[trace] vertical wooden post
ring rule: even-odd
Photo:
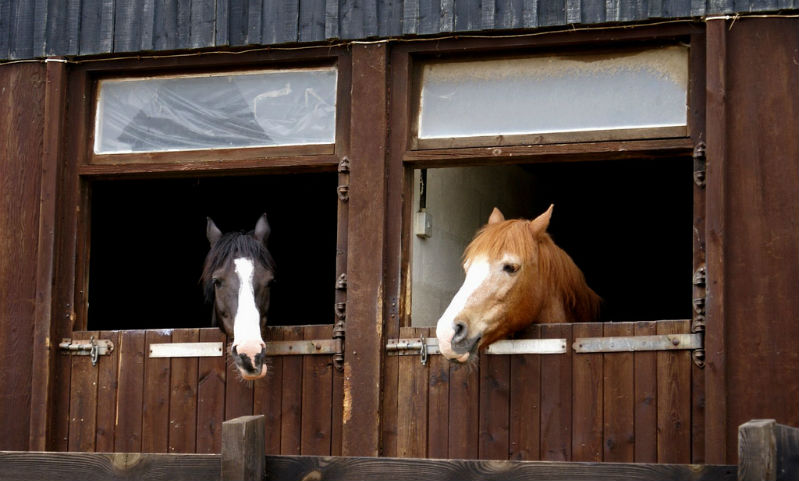
[[[386,215],[386,182],[387,82],[387,44],[371,44],[352,46],[352,91],[359,93],[353,100],[351,116],[350,157],[350,177],[348,227],[346,335],[346,352],[344,358],[344,387],[342,441],[342,454],[348,456],[379,456],[380,412],[384,337],[384,266]]]
[[[774,419],[756,419],[739,426],[738,437],[738,481],[785,481],[799,479],[799,429],[778,424]]]
[[[727,377],[725,311],[726,228],[727,144],[727,84],[727,34],[729,26],[725,19],[709,19],[706,23],[707,40],[706,49],[706,153],[707,162],[706,183],[706,264],[707,268],[705,345],[706,355],[705,379],[706,383],[706,405],[713,407],[706,410],[705,425],[705,463],[721,464],[734,461],[728,459],[727,432]]]
[[[53,389],[53,374],[58,341],[54,341],[52,322],[52,300],[55,254],[55,228],[57,212],[56,200],[62,136],[66,109],[66,87],[67,69],[66,62],[61,58],[48,60],[46,64],[46,80],[44,108],[43,145],[40,188],[39,223],[36,270],[36,294],[34,320],[33,359],[32,370],[35,380],[31,387],[31,413],[28,449],[42,451],[47,449],[47,437],[52,418],[50,414]]]
[[[244,416],[223,422],[222,435],[221,481],[244,481],[263,480],[265,475],[265,418],[262,414],[257,416]]]

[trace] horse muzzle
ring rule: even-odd
[[[231,349],[231,353],[235,363],[243,379],[248,380],[256,380],[262,378],[266,375],[267,369],[265,362],[266,354],[264,342],[247,342],[240,344],[234,344]]]
[[[472,353],[476,351],[479,345],[481,334],[470,338],[468,327],[464,322],[457,321],[450,326],[437,326],[437,335],[439,343],[439,350],[447,359],[463,363],[467,361]]]

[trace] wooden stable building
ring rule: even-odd
[[[0,6],[0,361],[0,450],[219,453],[222,421],[250,413],[266,415],[266,454],[735,464],[738,425],[756,417],[799,426],[799,6],[795,1],[701,2],[455,0],[250,2],[218,0],[116,2],[11,0]],[[454,366],[431,352],[436,316],[456,288],[462,244],[496,204],[518,217],[532,217],[554,202],[552,236],[573,256],[608,307],[605,323],[535,325],[520,337],[554,339],[562,348],[555,354],[482,355],[478,366]],[[270,247],[279,267],[267,337],[272,355],[266,380],[243,383],[223,355],[225,336],[213,326],[198,283],[206,245],[205,216],[228,229],[247,229],[266,210],[273,228]],[[633,347],[609,346],[620,335]]]

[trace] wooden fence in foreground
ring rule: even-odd
[[[302,456],[264,456],[264,416],[247,416],[224,422],[221,454],[72,453],[64,452],[0,452],[0,481],[54,481],[71,479],[94,480],[194,480],[198,481],[289,480],[310,479],[319,480],[457,480],[543,480],[552,481],[582,479],[605,480],[753,480],[785,481],[799,479],[799,429],[777,424],[774,420],[753,420],[739,427],[739,466],[725,465],[652,464],[460,460]]]

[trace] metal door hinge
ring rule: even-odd
[[[101,339],[96,341],[93,336],[88,340],[75,340],[65,337],[59,345],[60,350],[73,355],[90,356],[94,367],[97,363],[99,356],[104,355],[110,355],[114,349],[113,341]]]
[[[338,167],[339,179],[339,184],[337,188],[338,198],[343,202],[347,202],[349,198],[349,181],[350,163],[348,157],[343,157],[339,163]]]
[[[701,264],[695,271],[693,277],[693,304],[694,314],[692,319],[691,330],[693,333],[701,338],[701,346],[692,352],[692,358],[695,364],[702,369],[705,365],[705,354],[704,343],[706,304],[707,275],[705,265]]]
[[[706,184],[706,146],[704,142],[699,142],[695,147],[693,152],[694,174],[694,181],[699,188],[704,188]]]

